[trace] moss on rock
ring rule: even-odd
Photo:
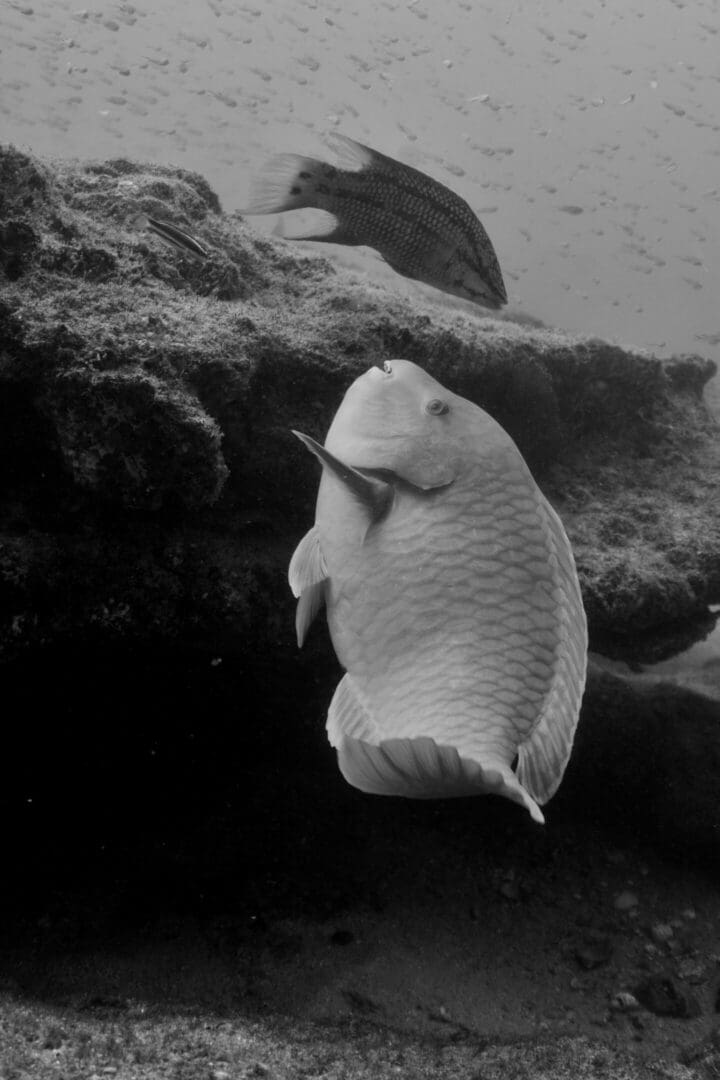
[[[720,593],[719,465],[717,430],[702,401],[702,387],[715,367],[697,356],[665,361],[600,341],[491,318],[457,307],[424,307],[335,268],[326,259],[253,231],[237,216],[225,215],[205,179],[184,170],[118,160],[102,163],[42,163],[10,147],[0,150],[0,337],[0,376],[6,421],[0,442],[14,451],[0,508],[8,570],[0,576],[0,650],[98,633],[98,623],[74,597],[85,594],[88,579],[127,611],[137,608],[128,573],[144,597],[143,625],[210,647],[231,602],[244,606],[233,568],[244,559],[246,583],[270,576],[273,601],[256,612],[255,647],[267,637],[269,610],[290,627],[293,607],[284,585],[286,559],[312,518],[317,473],[289,432],[292,426],[322,438],[348,384],[370,365],[396,355],[413,360],[493,414],[514,437],[538,479],[560,511],[575,548],[592,634],[632,634],[697,614]],[[153,214],[194,232],[211,252],[206,262],[188,257],[132,224],[139,213]],[[207,601],[196,608],[197,556],[215,582],[216,613]],[[170,579],[179,602],[169,605],[152,583]],[[257,536],[273,536],[273,545],[258,554]],[[19,581],[43,582],[41,606],[35,589]],[[139,618],[126,622],[128,635],[138,633]],[[193,555],[181,538],[193,533]]]
[[[220,448],[221,434],[217,425],[188,394],[172,390],[150,374],[126,369],[120,371],[68,372],[58,377],[46,390],[42,404],[53,424],[60,454],[73,483],[99,499],[130,509],[157,510],[165,503],[178,503],[189,510],[217,501],[228,473]]]

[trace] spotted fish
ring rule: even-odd
[[[295,235],[291,238],[349,245],[365,245],[376,250],[397,273],[494,310],[507,304],[507,296],[498,260],[487,232],[466,201],[444,185],[420,171],[337,133],[330,137],[338,155],[338,165],[294,154],[281,154],[271,158],[254,181],[246,214],[263,214],[312,207],[332,214],[326,227]]]
[[[394,360],[364,373],[350,386],[322,445],[296,432],[322,465],[315,524],[301,541],[290,562],[289,582],[298,600],[296,623],[299,645],[324,601],[333,648],[345,670],[328,711],[327,732],[345,779],[364,792],[425,798],[497,793],[525,806],[535,821],[544,821],[540,808],[560,784],[571,751],[585,679],[587,644],[586,621],[571,547],[559,517],[542,494],[512,439],[484,410],[444,388],[426,372],[407,360]]]

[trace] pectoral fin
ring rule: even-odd
[[[300,542],[291,559],[288,575],[290,587],[294,596],[299,597],[296,612],[296,629],[298,646],[302,647],[307,631],[317,613],[324,602],[327,571],[317,531],[314,525]]]
[[[368,510],[373,523],[378,522],[387,512],[393,501],[393,489],[391,485],[381,480],[373,479],[351,466],[347,465],[310,437],[297,431],[292,431],[313,455],[317,457],[321,464],[339,478],[347,488]]]

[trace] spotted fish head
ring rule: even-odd
[[[451,287],[446,289],[450,292],[492,310],[499,310],[507,304],[507,294],[497,260],[493,257],[489,262],[483,262],[478,255],[477,265],[465,264],[459,268],[457,277],[453,279]]]
[[[431,489],[452,483],[471,461],[476,459],[482,443],[502,430],[482,409],[449,391],[422,369],[410,361],[395,358],[380,367],[371,368],[356,380],[348,390],[328,432],[325,448],[340,459],[360,469],[384,470],[419,488]]]

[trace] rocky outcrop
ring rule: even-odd
[[[606,343],[400,298],[275,238],[261,236],[240,218],[224,215],[206,181],[193,173],[117,160],[102,164],[44,163],[6,147],[0,157],[0,655],[7,662],[36,654],[39,647],[71,650],[123,646],[232,656],[246,667],[294,657],[293,604],[285,578],[290,553],[312,520],[318,471],[289,429],[298,428],[321,440],[348,384],[368,366],[397,355],[412,359],[493,414],[510,432],[564,520],[576,554],[593,641],[629,638],[701,614],[720,591],[720,439],[701,395],[715,365],[694,355],[666,361]],[[706,812],[714,791],[695,781],[715,720],[703,710],[695,742],[668,718],[668,699],[661,689],[654,698],[605,672],[592,675],[568,787],[581,801],[606,770],[620,818],[633,778],[643,777],[645,808],[665,800],[649,829],[716,845],[716,822]],[[205,262],[186,256],[131,223],[140,212],[168,219],[196,233],[212,253]],[[330,660],[326,636],[316,633],[308,646],[324,664]],[[698,715],[683,697],[675,715]]]
[[[345,387],[368,365],[398,354],[414,360],[495,415],[515,438],[540,482],[562,514],[575,548],[592,634],[633,634],[696,614],[720,591],[720,526],[717,513],[720,448],[700,395],[714,365],[696,356],[665,361],[606,344],[400,299],[334,269],[322,256],[302,254],[285,242],[261,236],[241,220],[224,214],[204,179],[175,168],[144,167],[121,159],[101,164],[43,164],[7,147],[0,156],[0,341],[2,495],[0,501],[0,649],[6,657],[37,644],[92,637],[175,640],[231,649],[291,619],[291,604],[283,579],[287,556],[311,519],[317,472],[289,432],[292,426],[322,438]],[[169,219],[196,231],[212,253],[206,262],[191,259],[130,224],[140,211]]]

